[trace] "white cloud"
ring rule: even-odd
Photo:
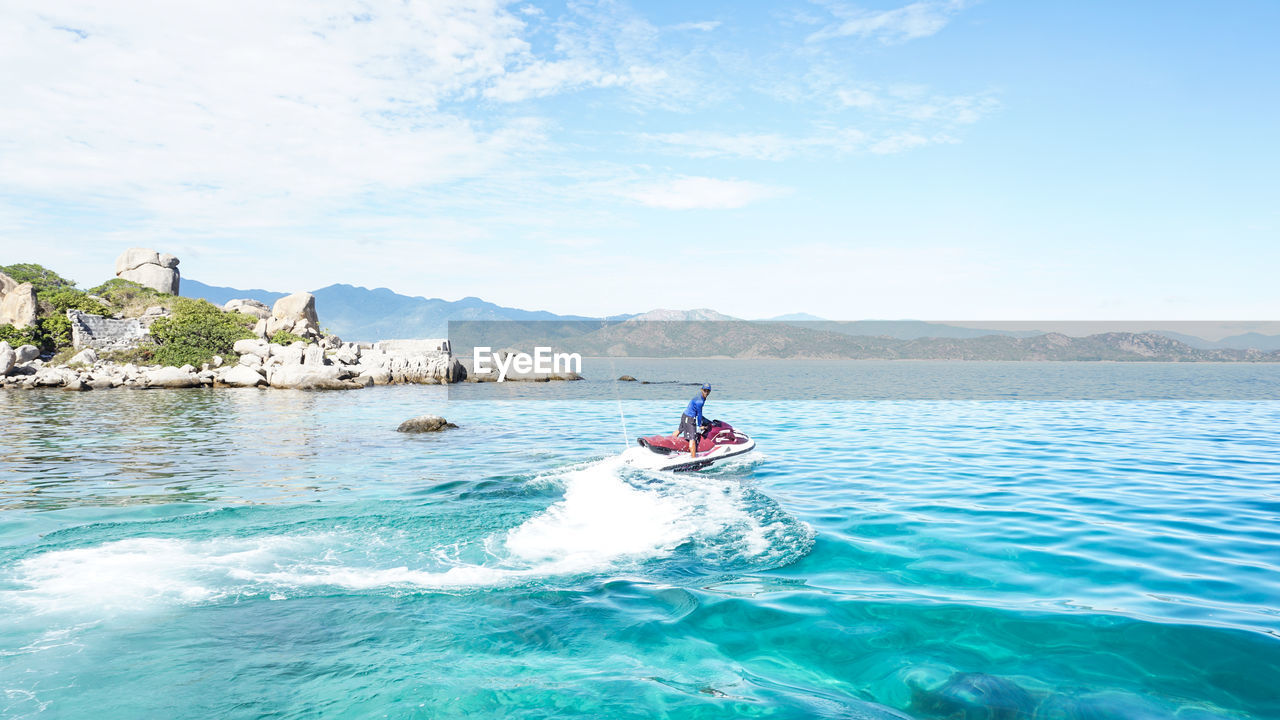
[[[928,145],[934,144],[954,142],[953,138],[943,135],[928,137],[909,132],[903,132],[890,135],[870,145],[868,150],[875,154],[893,154]]]
[[[174,5],[63,3],[55,5],[7,4],[0,18],[0,91],[7,107],[0,115],[0,191],[122,200],[139,212],[187,217],[204,209],[234,222],[261,212],[283,222],[304,207],[362,193],[426,185],[482,174],[544,141],[540,121],[516,116],[482,123],[441,107],[473,95],[527,49],[519,22],[499,4],[463,0],[410,5],[392,2],[363,4],[356,14],[348,3]]]
[[[675,149],[690,157],[702,159],[717,157],[736,157],[775,161],[781,161],[800,155],[828,152],[848,153],[865,144],[866,135],[855,128],[829,131],[814,135],[800,137],[777,133],[722,133],[706,131],[695,131],[641,135],[642,139]]]
[[[634,187],[623,192],[624,196],[648,207],[678,210],[701,209],[738,209],[759,201],[775,198],[787,194],[789,190],[748,181],[719,179],[706,177],[682,177],[645,186]]]
[[[513,102],[589,87],[601,88],[642,85],[661,81],[667,77],[665,72],[658,68],[638,66],[628,68],[622,72],[609,72],[583,60],[559,60],[555,61],[536,61],[516,71],[496,79],[483,93],[486,98],[506,102]]]
[[[687,22],[674,25],[672,29],[677,31],[690,30],[705,32],[713,31],[722,25],[722,21],[703,21],[699,22]]]
[[[838,21],[810,35],[808,41],[814,42],[843,37],[874,37],[885,43],[896,43],[931,36],[944,28],[954,14],[967,6],[965,0],[923,0],[893,10],[877,12],[848,7],[833,3],[828,6]]]

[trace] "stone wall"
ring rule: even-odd
[[[380,341],[372,344],[373,349],[384,353],[396,355],[432,355],[438,353],[450,354],[451,350],[448,339],[441,338],[437,339],[397,339]]]
[[[67,310],[67,317],[71,324],[72,340],[75,348],[91,347],[98,349],[128,349],[151,341],[147,324],[141,318],[115,319],[89,314],[76,310]]]

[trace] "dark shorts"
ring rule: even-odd
[[[687,440],[693,441],[699,434],[696,418],[682,414],[679,429],[679,434]]]

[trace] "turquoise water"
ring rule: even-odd
[[[346,393],[226,390],[0,393],[0,716],[7,718],[597,717],[952,718],[1277,718],[1280,703],[1280,402],[1229,400],[912,400],[780,401],[731,391],[768,375],[770,366],[720,366],[709,410],[756,437],[761,452],[735,465],[684,475],[644,473],[617,463],[627,438],[672,429],[685,386],[632,387],[615,397],[611,383],[579,384],[575,401],[495,400],[533,389],[397,387]],[[401,419],[427,412],[442,413],[462,427],[435,437],[394,433]],[[1276,387],[1276,367],[1225,370],[1246,387]],[[1132,366],[1091,366],[1115,387],[1131,383]],[[813,385],[801,374],[768,378],[775,390]],[[1207,366],[1178,376],[1218,383],[1224,371]],[[684,378],[690,371],[651,364],[648,374]],[[962,371],[999,377],[1006,369],[969,364]]]

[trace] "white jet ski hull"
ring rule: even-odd
[[[669,471],[690,471],[702,469],[731,458],[743,455],[754,450],[756,442],[747,436],[747,442],[741,443],[719,445],[709,451],[700,453],[696,456],[690,456],[688,452],[673,452],[669,454],[662,454],[645,447],[634,447],[624,451],[622,457],[625,464],[650,470]],[[743,433],[738,433],[738,437],[746,437]]]

